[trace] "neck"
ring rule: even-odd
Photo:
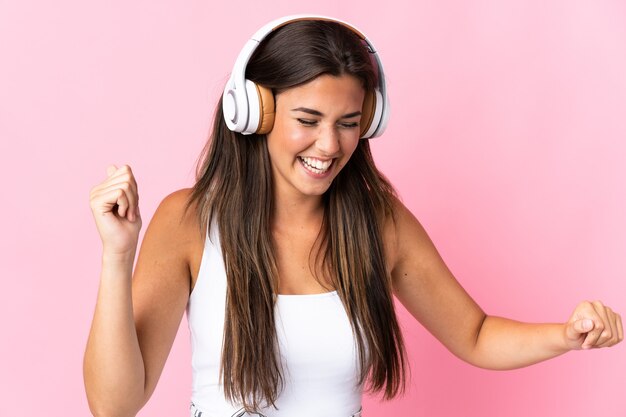
[[[324,214],[324,209],[321,196],[301,196],[297,197],[279,196],[275,194],[274,201],[274,208],[272,218],[273,228],[276,230],[291,230],[293,231],[313,228],[318,231]]]

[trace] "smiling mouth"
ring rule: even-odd
[[[332,165],[334,161],[334,159],[323,161],[314,158],[304,157],[298,157],[298,159],[306,169],[313,173],[318,174],[322,174],[328,171]]]

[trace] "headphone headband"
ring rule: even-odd
[[[223,110],[226,123],[230,130],[246,134],[259,133],[260,123],[264,120],[263,107],[258,91],[260,87],[245,78],[246,66],[257,47],[269,34],[281,27],[292,22],[302,20],[321,20],[339,23],[358,35],[377,64],[378,70],[378,85],[375,92],[376,96],[374,100],[373,120],[366,132],[362,132],[362,138],[368,138],[380,136],[385,130],[389,115],[389,103],[387,95],[384,73],[381,60],[372,43],[361,31],[344,21],[320,15],[305,15],[301,14],[282,17],[266,24],[256,31],[243,47],[236,60],[233,70],[224,90],[223,101]]]

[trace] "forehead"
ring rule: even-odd
[[[297,104],[301,106],[323,106],[332,105],[333,107],[354,106],[359,110],[365,95],[365,91],[360,80],[354,76],[345,74],[338,76],[323,74],[306,83],[300,85],[286,90],[276,96],[276,101],[277,107],[282,107]]]

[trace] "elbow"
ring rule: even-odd
[[[109,401],[98,401],[88,398],[89,408],[92,416],[97,417],[135,417],[139,411],[139,409],[133,408],[128,407],[124,408]]]
[[[481,359],[480,338],[483,328],[488,316],[482,312],[482,316],[477,320],[470,333],[466,345],[467,347],[462,354],[457,355],[460,359],[469,364],[484,369],[488,369]]]
[[[462,359],[467,363],[475,367],[482,369],[493,371],[506,371],[520,368],[520,366],[508,365],[506,363],[491,359],[484,358],[480,354],[476,354],[467,359]]]
[[[478,320],[471,333],[468,341],[466,345],[467,347],[462,354],[456,354],[460,359],[469,364],[478,368],[489,370],[506,370],[510,368],[500,366],[500,363],[492,356],[493,352],[488,352],[485,348],[485,336],[484,331],[489,317],[487,314],[483,313],[482,317]]]
[[[83,377],[86,397],[91,414],[95,417],[135,417],[148,400],[145,397],[144,386],[140,384],[131,384],[127,381],[116,378],[103,378],[104,371],[91,368],[87,362],[83,369]]]
[[[520,347],[511,347],[516,342],[512,342],[510,335],[510,329],[506,327],[505,322],[500,317],[490,316],[485,314],[479,322],[473,335],[473,342],[467,354],[462,359],[469,364],[482,369],[498,371],[504,371],[522,368],[529,365],[517,357],[521,356],[514,352],[519,351]]]
[[[130,393],[124,394],[120,392],[110,391],[100,391],[94,387],[86,383],[86,397],[91,415],[95,417],[135,417],[145,403],[133,399],[139,398]]]

